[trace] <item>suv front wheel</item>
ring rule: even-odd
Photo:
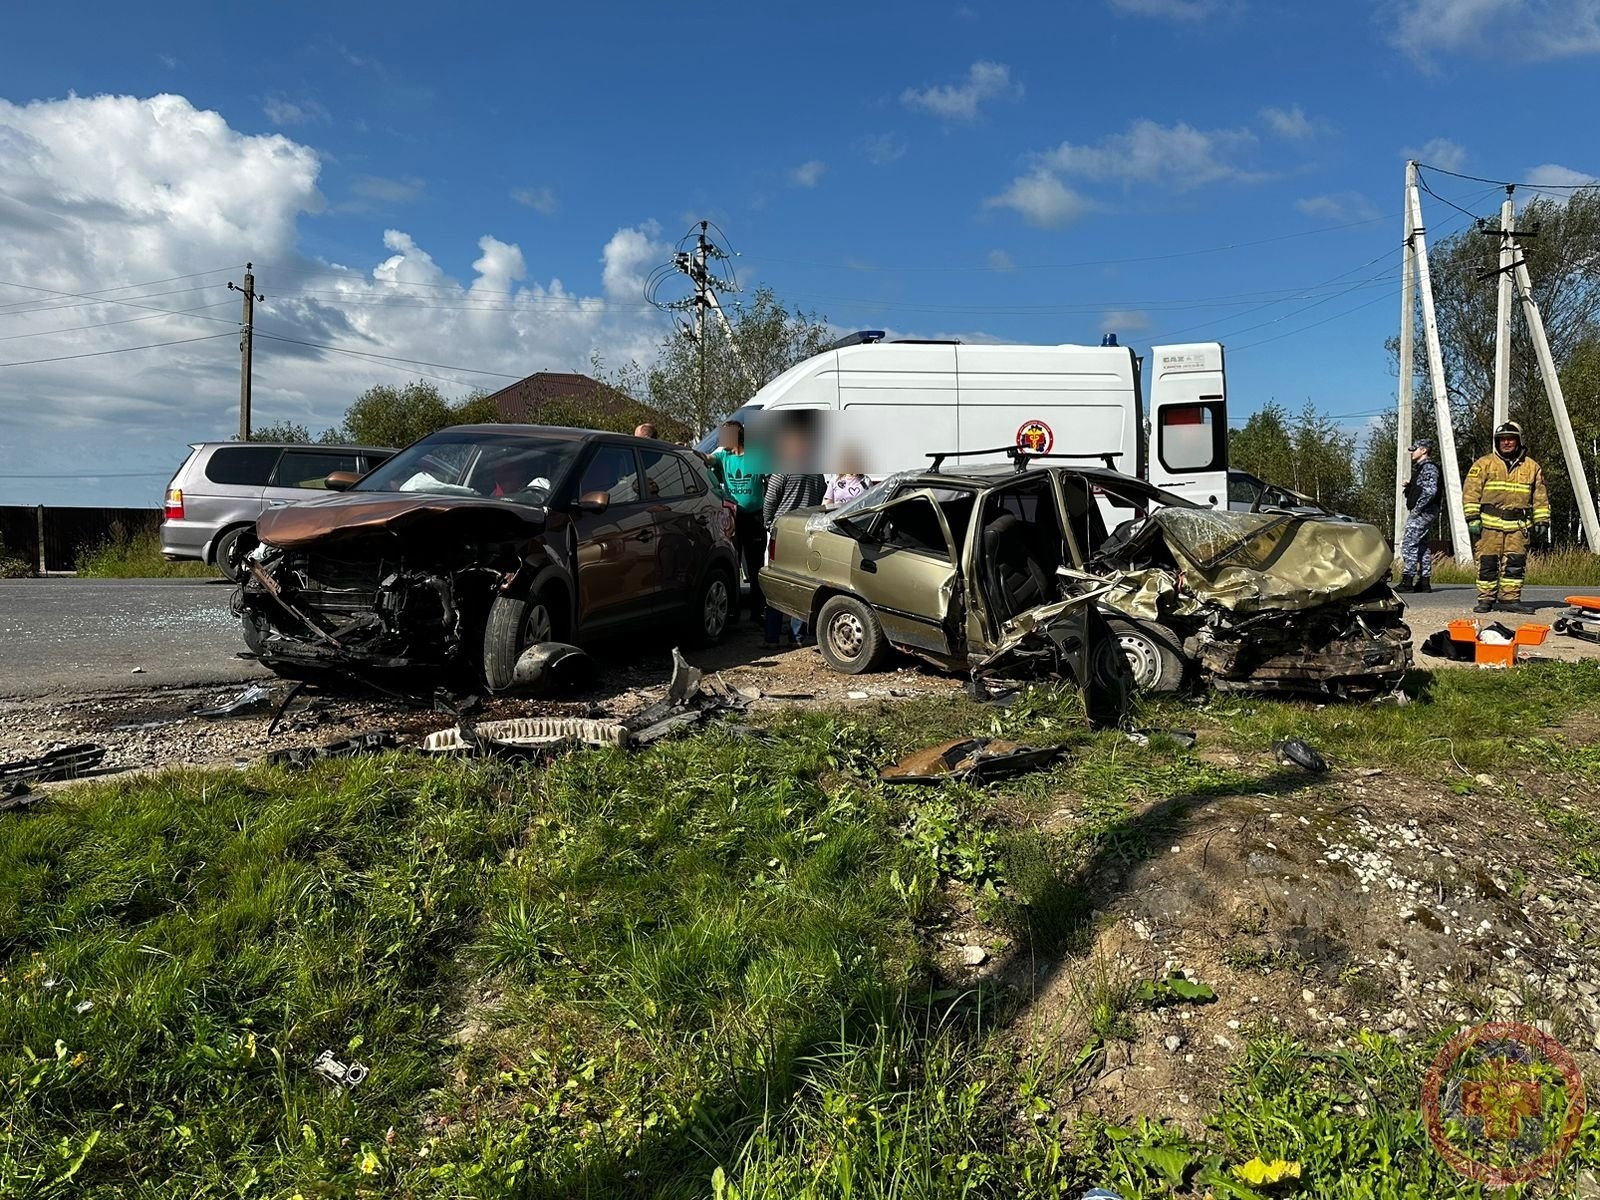
[[[539,642],[558,640],[556,612],[543,594],[520,596],[500,594],[492,601],[485,625],[482,658],[482,673],[485,685],[492,692],[505,690],[513,683],[516,664],[524,650]]]

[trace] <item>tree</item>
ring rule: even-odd
[[[1355,437],[1340,431],[1333,419],[1319,413],[1308,399],[1293,427],[1294,477],[1290,487],[1311,497],[1330,512],[1347,512],[1356,497],[1355,454]]]
[[[1530,232],[1520,241],[1580,447],[1592,448],[1600,437],[1600,187],[1574,192],[1566,202],[1539,198],[1527,204],[1517,219],[1518,228]],[[1491,448],[1499,238],[1470,228],[1430,247],[1430,262],[1455,441],[1454,451],[1462,468]],[[1513,310],[1509,416],[1523,425],[1530,451],[1544,467],[1549,481],[1556,537],[1575,538],[1578,525],[1572,492],[1520,303]],[[1416,330],[1416,423],[1420,434],[1425,413],[1430,424],[1433,400],[1419,314]]]
[[[826,349],[835,337],[824,316],[785,308],[770,288],[756,290],[749,303],[736,306],[731,319],[738,350],[736,354],[719,322],[708,319],[704,348],[680,331],[667,335],[661,343],[655,364],[647,368],[633,361],[603,380],[663,416],[700,433],[747,401],[755,391],[793,365]],[[603,372],[603,365],[596,360],[596,372]]]
[[[417,380],[399,388],[388,385],[376,385],[363,392],[347,409],[342,429],[336,431],[339,440],[362,445],[402,447],[450,425],[496,420],[497,416],[483,394],[475,392],[452,405],[432,382]]]
[[[307,426],[288,420],[253,428],[250,432],[250,442],[309,443],[313,440]]]
[[[1290,431],[1288,411],[1275,401],[1270,401],[1249,417],[1243,428],[1231,433],[1229,441],[1229,461],[1236,467],[1256,475],[1264,480],[1284,486],[1293,486],[1290,482],[1294,474],[1294,446]]]

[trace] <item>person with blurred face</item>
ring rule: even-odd
[[[719,428],[718,448],[712,457],[714,472],[725,494],[735,505],[735,543],[749,586],[750,617],[752,621],[764,621],[766,606],[759,582],[759,572],[764,560],[766,545],[766,528],[763,518],[767,473],[760,456],[749,451],[742,422],[730,419]]]

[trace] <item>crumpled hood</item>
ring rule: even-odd
[[[383,532],[422,536],[429,533],[449,531],[455,536],[476,541],[514,541],[539,535],[545,527],[548,510],[494,499],[391,492],[351,492],[267,510],[257,521],[257,533],[262,542],[281,548],[292,548],[312,543],[326,543]]]
[[[1240,614],[1261,611],[1297,611],[1359,596],[1389,576],[1393,555],[1384,537],[1375,526],[1342,520],[1281,513],[1244,513],[1216,510],[1167,508],[1154,512],[1116,558],[1135,565],[1154,539],[1164,542],[1182,573],[1184,586],[1201,602],[1213,603]],[[1150,594],[1149,582],[1137,570],[1124,577],[1123,588]],[[1146,603],[1158,600],[1154,594],[1138,597]],[[1109,602],[1120,608],[1123,597],[1113,596]]]

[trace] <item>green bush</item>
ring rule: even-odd
[[[99,578],[217,578],[221,575],[215,568],[197,561],[171,561],[162,556],[159,531],[149,530],[133,533],[114,527],[106,541],[79,550],[74,567],[79,576]]]

